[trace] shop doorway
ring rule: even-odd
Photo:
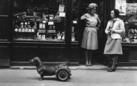
[[[79,9],[80,7],[79,13],[80,15],[78,16],[82,17],[80,16],[87,12],[86,7],[87,9],[88,4],[92,3],[96,3],[98,6],[97,10],[97,14],[98,14],[101,21],[101,25],[97,33],[98,37],[99,49],[94,51],[93,52],[93,56],[92,58],[93,64],[99,64],[97,63],[101,64],[105,64],[106,63],[106,59],[103,54],[104,47],[105,43],[106,40],[104,31],[105,27],[106,20],[105,19],[105,6],[106,8],[105,0],[91,0],[93,1],[87,0],[81,0],[80,5]],[[80,41],[79,45],[81,46],[81,40],[82,38],[85,25],[85,24],[84,22],[80,20],[79,23],[80,21],[79,25],[80,29],[79,33],[80,35],[80,39],[79,43]],[[85,54],[84,49],[81,49],[80,47],[80,64],[85,64]]]

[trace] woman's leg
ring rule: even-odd
[[[89,58],[88,56],[89,65],[92,65],[91,59],[92,57],[92,50],[89,50]]]
[[[115,64],[115,60],[113,55],[110,55],[109,58],[111,58],[112,62],[112,64],[109,63],[108,68],[107,72],[108,71],[109,72],[113,72],[113,69]]]
[[[113,61],[112,64],[110,72],[113,71],[115,71],[117,66],[117,62],[118,56],[116,55],[115,54],[112,58]]]
[[[113,65],[109,63],[112,61],[112,57],[109,55],[105,55],[106,59],[106,64],[109,68],[110,67]]]
[[[117,64],[118,56],[116,55],[114,56],[115,62],[115,66],[114,70],[116,70],[117,66],[118,62]]]
[[[85,50],[86,63],[86,65],[92,65],[91,61],[92,55],[92,51],[90,50]]]
[[[86,65],[88,65],[88,50],[85,50],[85,55],[86,61]]]
[[[115,56],[113,57],[112,58],[112,64],[111,68],[114,69],[115,67],[115,62],[116,64],[115,60]]]
[[[115,58],[116,66],[117,64],[118,56],[116,54],[114,58]]]

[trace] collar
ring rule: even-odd
[[[114,21],[119,20],[119,18],[115,18],[112,20],[116,20]]]

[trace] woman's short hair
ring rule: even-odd
[[[87,8],[87,10],[91,10],[98,7],[99,6],[95,3],[90,3]]]
[[[119,17],[119,10],[117,9],[112,10],[114,11],[114,13],[115,17]]]

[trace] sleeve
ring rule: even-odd
[[[106,35],[107,34],[111,31],[109,31],[110,22],[108,21],[105,31]]]
[[[86,14],[85,14],[81,16],[81,20],[85,20],[86,18]]]
[[[97,14],[97,19],[100,25],[101,21],[98,15]]]
[[[121,23],[120,27],[122,30],[122,32],[125,32],[125,25],[123,21],[121,21]]]
[[[101,24],[101,21],[98,15],[96,13],[97,17],[97,22],[98,20],[97,28],[99,28]]]
[[[121,20],[119,22],[114,25],[113,30],[114,32],[118,33],[122,34],[120,33],[125,32],[124,22]],[[118,28],[120,29],[115,29]]]

